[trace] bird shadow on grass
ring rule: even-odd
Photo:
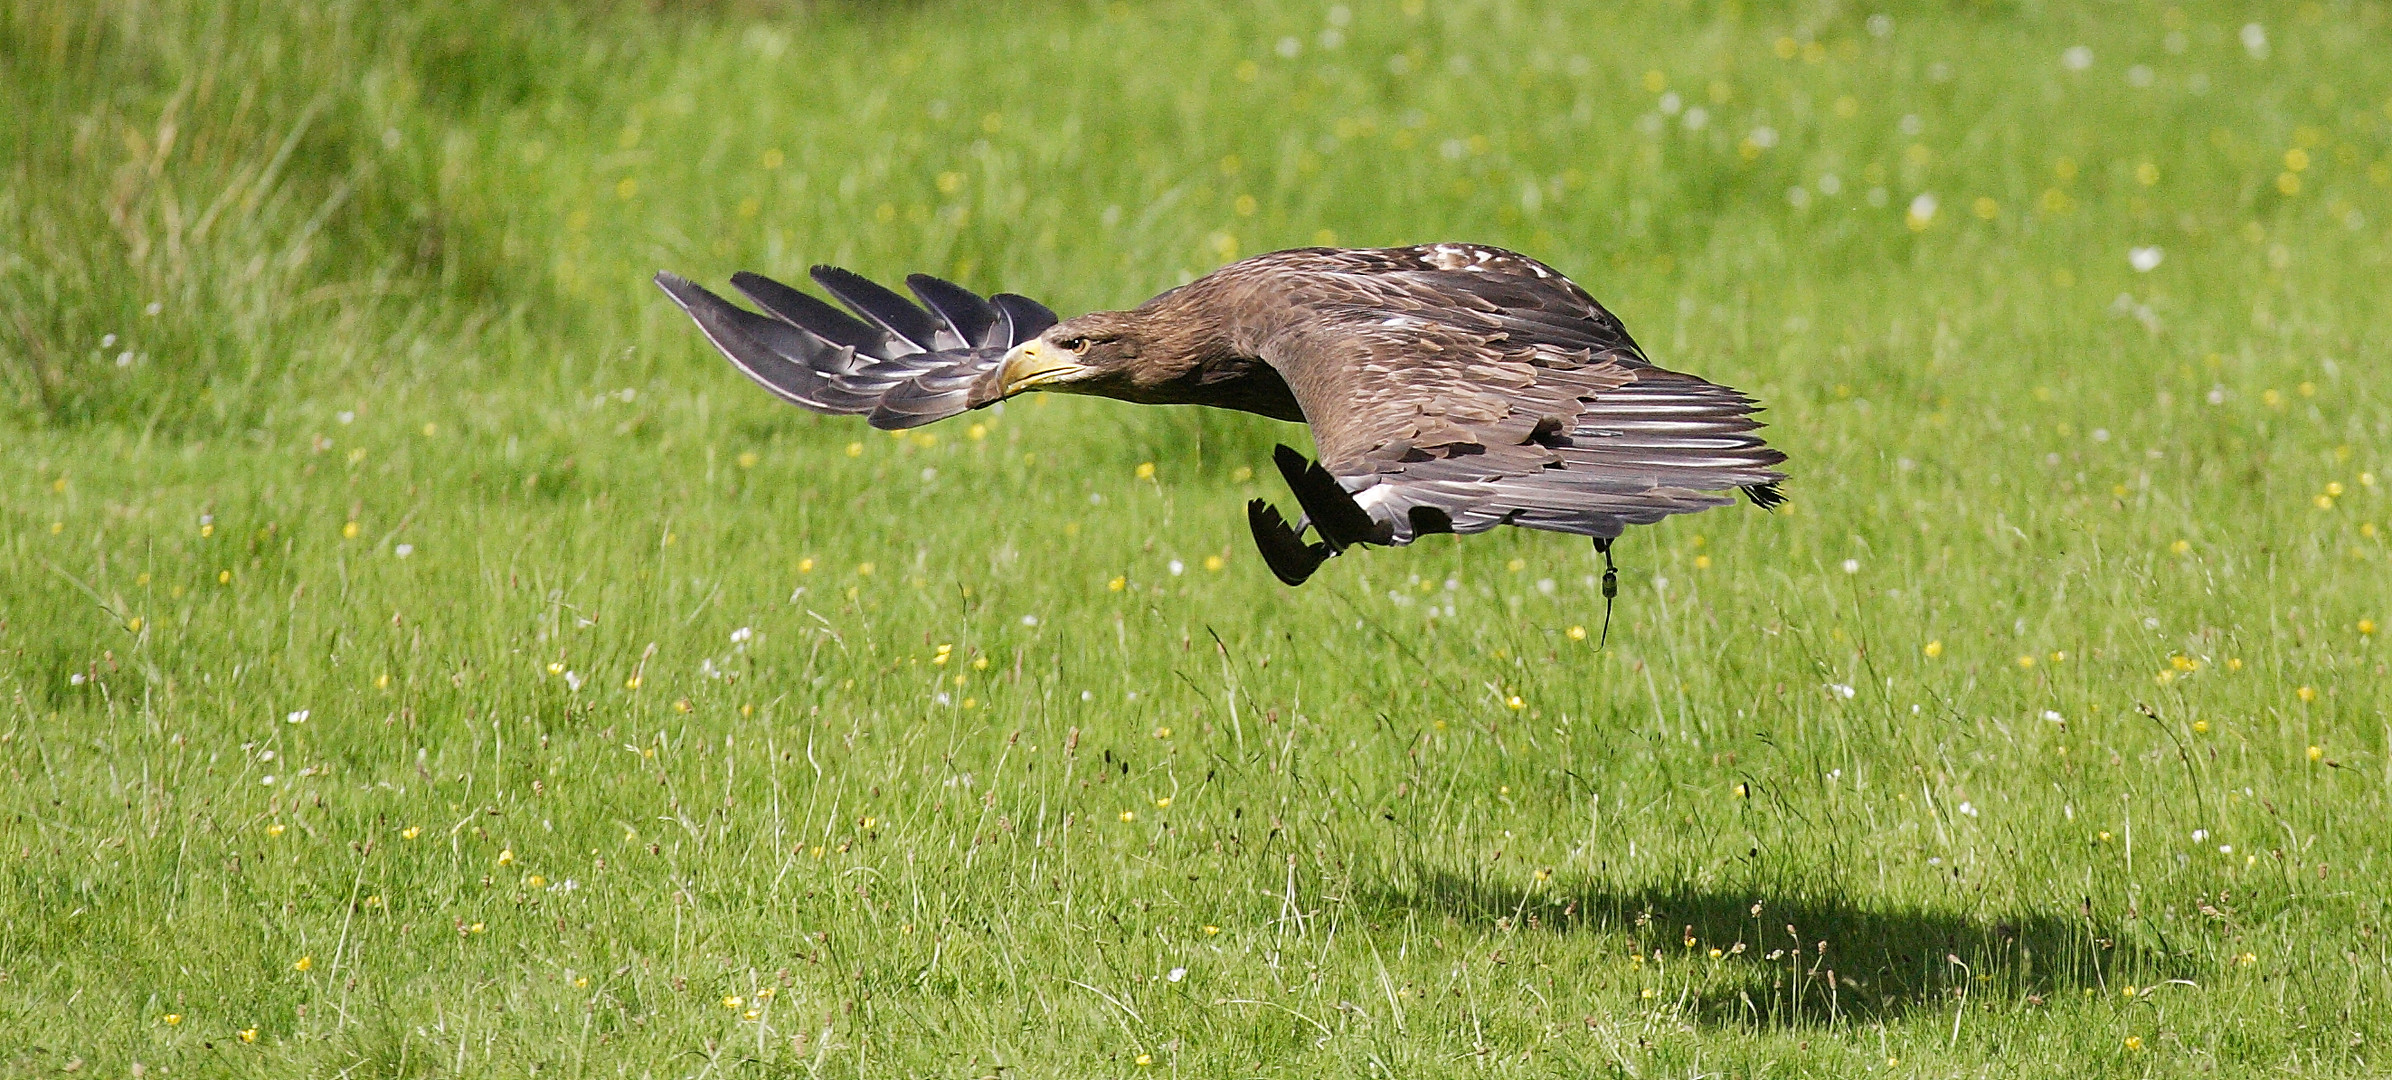
[[[2189,975],[2187,961],[2131,941],[2132,934],[2085,911],[2061,915],[2015,913],[1980,915],[1759,888],[1715,892],[1682,885],[1628,887],[1554,880],[1532,888],[1439,871],[1412,875],[1409,885],[1384,887],[1361,898],[1366,909],[1380,914],[1446,916],[1508,932],[1619,938],[1618,962],[1657,999],[1677,1004],[1697,1023],[1715,1026],[1804,1028],[1887,1021],[1913,1010],[1968,1004],[2003,1010],[2040,1007],[2060,995],[2110,991]]]

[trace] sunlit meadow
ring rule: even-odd
[[[2392,1040],[2392,679],[2392,552],[2392,11],[2381,3],[2016,5],[1312,3],[571,4],[18,0],[0,21],[0,1073],[111,1076],[1946,1076],[2381,1075]],[[1787,510],[1723,509],[1633,533],[1607,644],[1593,554],[1570,538],[1517,531],[1339,558],[1301,591],[1275,584],[1245,538],[1244,499],[1287,500],[1266,459],[1302,431],[1256,419],[1036,397],[897,437],[780,406],[725,365],[646,279],[840,263],[885,279],[920,270],[1078,310],[1131,303],[1231,258],[1282,246],[1448,240],[1516,246],[1569,272],[1621,315],[1654,358],[1754,392],[1790,460]]]

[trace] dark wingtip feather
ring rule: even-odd
[[[833,306],[773,279],[742,270],[731,277],[731,285],[767,312],[835,345],[850,347],[869,357],[886,359],[891,356],[890,337],[886,332],[862,322]]]
[[[1012,293],[998,293],[989,298],[990,303],[1005,315],[1007,323],[1005,344],[1009,346],[1022,344],[1036,337],[1059,322],[1059,318],[1052,310],[1032,299]]]
[[[800,328],[742,308],[677,275],[659,274],[654,281],[687,313],[719,351],[746,375],[787,401],[820,413],[847,414],[871,409],[874,399],[860,397],[835,382],[823,365],[831,346]]]
[[[1005,315],[984,298],[954,283],[926,274],[913,274],[906,278],[906,284],[923,306],[946,324],[946,330],[955,337],[957,347],[995,347],[1005,332]]]
[[[1260,553],[1275,576],[1286,585],[1293,587],[1302,585],[1333,552],[1326,543],[1306,544],[1277,511],[1264,500],[1254,499],[1249,502],[1249,523]]]
[[[1755,505],[1764,510],[1772,510],[1788,501],[1786,497],[1779,489],[1777,483],[1767,483],[1747,486],[1742,489]]]
[[[810,269],[810,276],[818,285],[865,320],[909,342],[922,351],[937,351],[940,347],[937,337],[940,324],[931,314],[903,297],[860,275],[834,266],[818,265]]]
[[[703,291],[690,280],[668,271],[659,271],[653,278],[654,283],[681,307],[686,310],[690,307],[692,290]]]

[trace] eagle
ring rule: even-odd
[[[1626,528],[1730,503],[1738,489],[1764,510],[1780,504],[1783,454],[1758,438],[1757,402],[1732,388],[1653,364],[1617,318],[1563,274],[1532,258],[1484,244],[1442,243],[1394,248],[1285,250],[1242,259],[1130,309],[1061,318],[1020,294],[981,295],[927,274],[905,279],[914,301],[842,268],[814,266],[811,279],[847,310],[756,273],[736,273],[730,283],[760,310],[747,310],[671,272],[654,279],[737,368],[783,400],[818,413],[862,415],[877,429],[911,429],[1034,390],[1245,411],[1309,426],[1319,461],[1281,444],[1273,457],[1301,510],[1293,525],[1264,499],[1249,502],[1249,528],[1271,572],[1289,587],[1304,583],[1327,559],[1357,546],[1403,546],[1426,534],[1476,533],[1508,525],[1588,536],[1605,559],[1604,596],[1617,594],[1610,547]]]

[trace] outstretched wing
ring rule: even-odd
[[[1265,346],[1263,358],[1282,374],[1304,411],[1326,468],[1377,527],[1358,542],[1400,545],[1429,532],[1480,532],[1502,523],[1611,539],[1630,526],[1729,503],[1740,488],[1763,506],[1775,505],[1783,455],[1757,437],[1756,403],[1730,388],[1650,365],[1615,318],[1558,272],[1512,252],[1463,245],[1321,253],[1257,270],[1277,273],[1307,311]]]
[[[893,429],[920,426],[996,400],[994,372],[1009,348],[1034,338],[1057,321],[1053,311],[1013,293],[985,298],[938,278],[915,274],[905,281],[919,305],[860,276],[834,267],[816,266],[810,273],[815,282],[854,313],[849,313],[777,281],[743,271],[731,283],[763,311],[748,311],[677,275],[659,272],[655,280],[735,366],[782,399],[816,412],[867,416],[874,428]]]

